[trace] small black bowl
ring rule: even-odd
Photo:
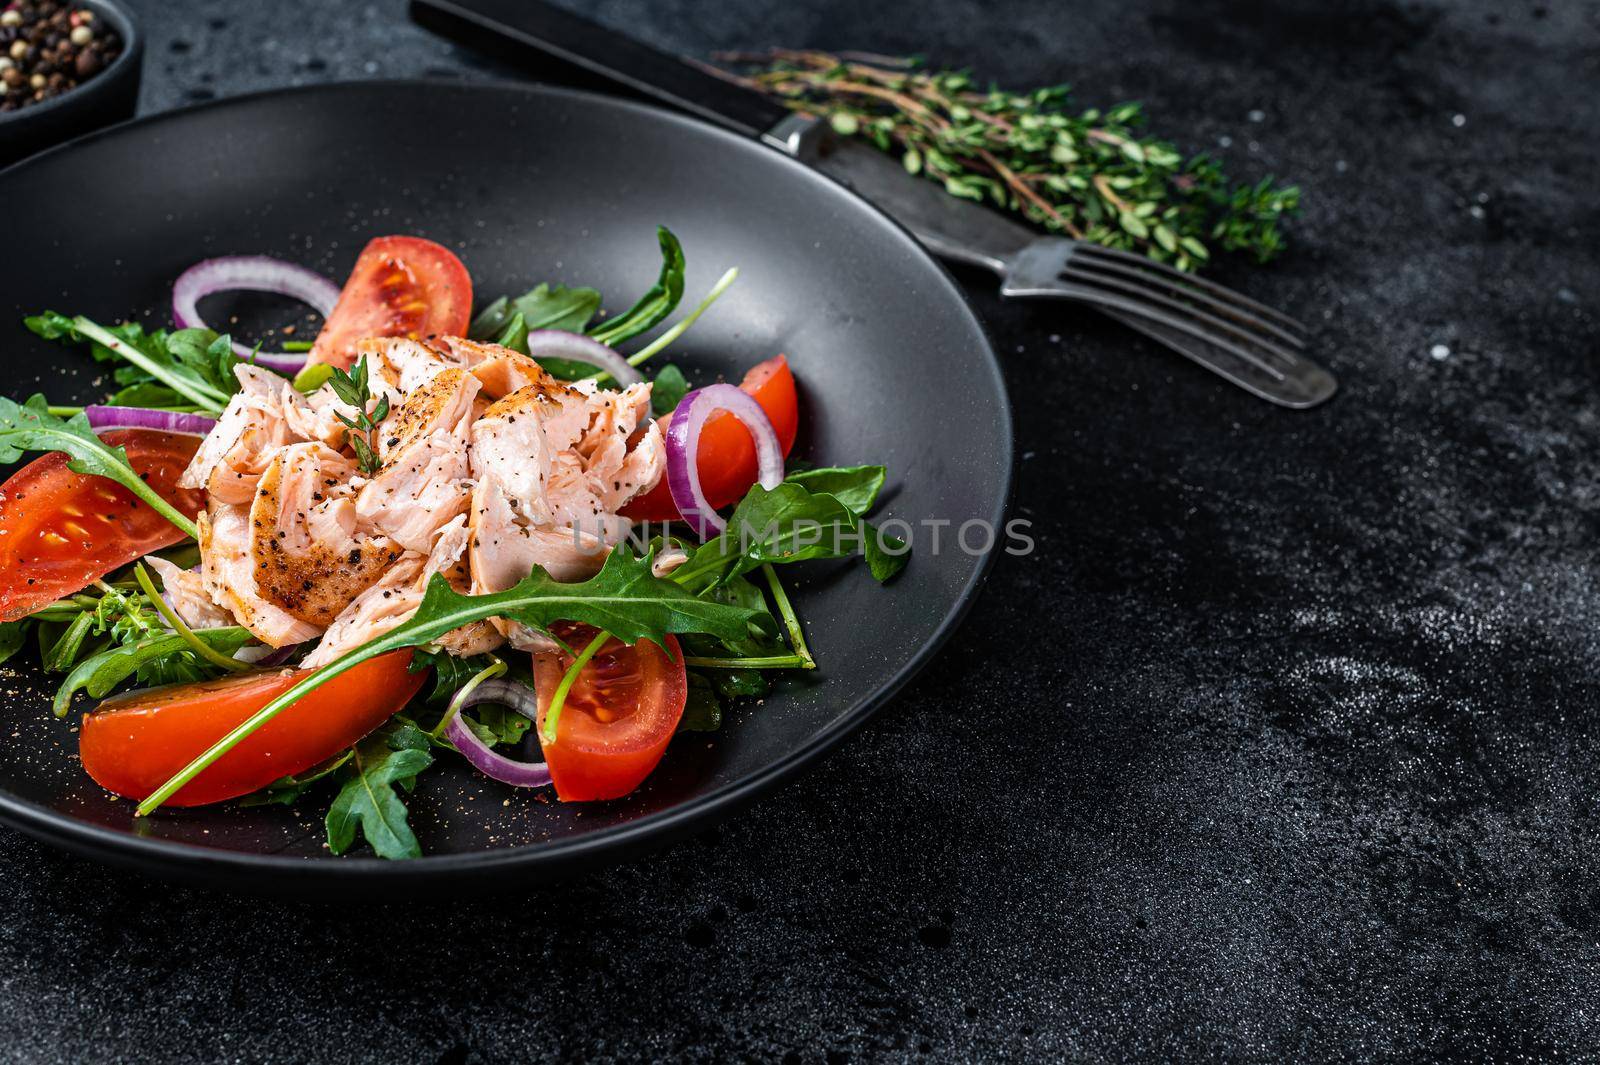
[[[97,18],[105,20],[122,39],[123,49],[110,66],[81,85],[53,99],[0,114],[0,166],[6,166],[54,144],[104,126],[130,118],[134,114],[141,76],[144,40],[136,19],[126,7],[111,0],[76,0],[79,5],[93,11]]]

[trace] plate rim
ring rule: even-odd
[[[335,858],[308,858],[222,849],[142,836],[77,820],[13,796],[0,780],[0,821],[41,842],[164,877],[219,882],[260,891],[276,886],[323,886],[343,880],[376,880],[419,885],[447,879],[492,878],[513,871],[539,873],[546,881],[625,858],[630,847],[637,853],[654,851],[733,814],[795,779],[860,729],[916,676],[959,628],[985,585],[999,550],[998,541],[979,562],[930,637],[868,696],[841,713],[832,727],[755,772],[693,799],[618,825],[570,837],[481,851],[428,855],[396,862],[362,854]],[[971,324],[980,359],[998,403],[1002,481],[993,513],[982,515],[1001,528],[1014,492],[1016,454],[1012,405],[994,344],[961,284],[899,222],[834,179],[775,150],[694,116],[608,94],[543,83],[496,79],[444,83],[416,78],[385,78],[285,86],[208,101],[138,117],[85,134],[0,169],[0,186],[14,173],[98,141],[202,112],[282,98],[401,88],[575,99],[706,132],[735,151],[757,151],[866,208],[904,245],[904,250],[927,264]]]

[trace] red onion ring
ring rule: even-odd
[[[207,328],[198,311],[199,300],[213,293],[237,290],[268,292],[293,297],[310,305],[325,317],[331,313],[340,295],[339,287],[320,275],[301,266],[265,256],[225,256],[201,261],[183,272],[175,282],[172,295],[174,320],[179,328]],[[307,361],[308,353],[278,353],[258,352],[253,359],[254,363],[286,374],[298,371]],[[231,347],[242,358],[250,358],[253,348],[235,340]]]
[[[527,334],[528,354],[536,361],[542,358],[559,358],[585,363],[604,371],[623,387],[643,381],[642,375],[612,348],[586,336],[558,330],[534,330]]]
[[[665,435],[666,464],[669,489],[674,503],[683,519],[704,539],[711,539],[726,530],[726,522],[709,503],[702,490],[697,460],[700,437],[706,421],[716,412],[725,411],[738,419],[749,431],[756,445],[758,464],[758,482],[768,490],[775,488],[784,477],[784,458],[777,435],[765,411],[751,395],[730,384],[716,384],[689,392],[674,411]]]
[[[91,405],[84,408],[84,413],[91,427],[98,432],[116,429],[147,429],[179,434],[205,436],[216,426],[216,419],[203,415],[123,406]]]
[[[449,739],[474,767],[496,781],[518,787],[542,787],[551,783],[551,775],[546,763],[522,762],[497,753],[480,739],[463,721],[462,713],[467,707],[486,702],[498,703],[536,721],[537,694],[520,683],[497,679],[483,682],[460,703],[445,730]]]

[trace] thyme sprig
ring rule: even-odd
[[[370,412],[369,366],[366,357],[362,356],[348,373],[336,367],[332,368],[328,382],[340,400],[356,409],[356,416],[352,418],[337,412],[336,417],[347,427],[349,443],[355,452],[362,472],[368,476],[376,475],[382,464],[373,443],[378,425],[388,416],[390,405],[388,396],[384,394]]]
[[[1216,161],[1201,153],[1186,159],[1171,143],[1139,134],[1145,117],[1138,102],[1074,113],[1066,85],[1021,92],[979,88],[967,71],[924,70],[916,59],[778,49],[760,53],[721,53],[715,58],[737,69],[713,71],[777,98],[799,113],[826,118],[838,134],[866,138],[884,151],[898,153],[907,171],[941,182],[952,195],[1007,208],[1048,229],[1074,238],[1139,253],[1189,271],[1211,260],[1213,249],[1246,253],[1266,263],[1284,248],[1280,220],[1298,210],[1299,188],[1277,186],[1270,175],[1254,185],[1233,185]]]

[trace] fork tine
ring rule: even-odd
[[[1306,333],[1311,332],[1304,324],[1287,315],[1206,278],[1178,270],[1167,264],[1158,262],[1145,256],[1086,242],[1075,242],[1073,257],[1081,255],[1091,258],[1111,258],[1149,270],[1154,270],[1186,285],[1206,290],[1216,296],[1235,301],[1260,315],[1274,319],[1284,327]]]
[[[1247,330],[1236,322],[1215,315],[1191,303],[1167,296],[1147,287],[1075,271],[1070,266],[1062,272],[1063,279],[1074,282],[1089,292],[1111,290],[1127,293],[1126,300],[1136,312],[1141,305],[1155,304],[1173,313],[1172,317],[1183,316],[1204,323],[1213,328],[1197,335],[1214,342],[1219,330],[1254,344],[1266,351],[1286,359],[1295,357],[1294,352],[1281,347],[1264,335]]]
[[[1076,267],[1085,278],[1092,278],[1095,282],[1132,293],[1140,294],[1149,291],[1152,286],[1161,286],[1180,294],[1185,299],[1200,302],[1217,310],[1222,314],[1272,333],[1298,349],[1307,346],[1302,338],[1273,322],[1252,314],[1242,306],[1219,299],[1202,290],[1170,280],[1164,276],[1125,265],[1116,261],[1073,257],[1067,259],[1067,272],[1071,274]],[[1118,282],[1096,274],[1109,273],[1134,279],[1139,283]]]
[[[1288,376],[1284,371],[1252,350],[1196,323],[1195,318],[1208,318],[1263,350],[1270,352],[1279,358],[1297,364],[1304,362],[1298,354],[1277,347],[1257,337],[1246,334],[1206,313],[1161,297],[1160,302],[1169,303],[1186,312],[1187,316],[1172,314],[1141,300],[1136,300],[1100,288],[1063,282],[1055,294],[1112,308],[1149,319],[1217,346],[1237,356],[1280,382]],[[1151,294],[1145,293],[1145,299],[1151,298]]]

